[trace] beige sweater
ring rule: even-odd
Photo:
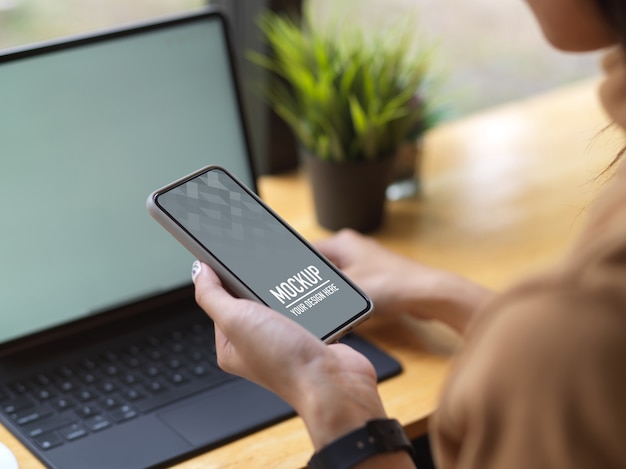
[[[513,288],[495,299],[472,326],[467,343],[456,362],[432,426],[432,437],[438,469],[457,469],[626,468],[626,160],[607,185],[603,194],[591,209],[588,225],[567,257],[552,269]]]

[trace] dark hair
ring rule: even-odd
[[[594,0],[605,17],[613,26],[619,40],[624,47],[626,47],[626,2],[623,0]]]
[[[595,0],[598,7],[605,18],[613,27],[618,40],[622,47],[626,50],[626,1],[622,0]],[[604,175],[618,163],[626,152],[626,146],[622,148],[622,149],[601,173],[600,176]]]

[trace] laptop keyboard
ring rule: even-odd
[[[72,442],[93,432],[99,432],[186,397],[235,378],[219,369],[216,363],[213,329],[209,321],[194,323],[178,329],[151,336],[138,343],[99,352],[91,356],[82,357],[73,362],[0,387],[0,410],[15,423],[22,433],[44,450]]]

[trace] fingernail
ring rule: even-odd
[[[191,274],[192,280],[194,283],[201,270],[201,265],[200,261],[196,260],[195,260],[192,265]]]

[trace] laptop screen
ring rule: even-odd
[[[0,342],[4,342],[189,284],[192,256],[152,220],[145,208],[146,196],[153,190],[210,163],[224,165],[254,189],[254,179],[221,17],[210,14],[193,15],[157,26],[153,24],[130,32],[121,30],[98,37],[76,39],[66,44],[48,45],[36,53],[16,52],[0,57],[0,285]]]

